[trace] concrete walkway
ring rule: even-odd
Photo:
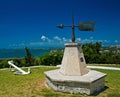
[[[90,68],[101,69],[114,70],[120,70],[120,68],[111,67],[99,66],[87,66],[87,68]]]
[[[87,68],[93,69],[91,68],[96,69],[101,69],[114,70],[120,70],[120,68],[111,67],[99,66],[87,66]],[[57,67],[61,67],[61,65],[57,65]]]
[[[115,68],[115,67],[105,67],[105,66],[87,66],[87,68],[89,68],[92,69],[93,68],[94,69],[120,70],[120,68]],[[47,67],[47,66],[32,66],[30,68],[36,68],[36,67]],[[0,70],[6,70],[10,68],[3,68],[3,69],[0,69]],[[57,65],[57,67],[61,67],[61,65]],[[24,68],[28,68],[28,67],[24,67]],[[49,67],[49,66],[48,67]]]

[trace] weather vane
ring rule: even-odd
[[[74,33],[75,27],[79,28],[80,31],[94,31],[94,24],[96,23],[92,22],[87,22],[89,21],[84,22],[80,22],[79,25],[75,26],[77,25],[74,25],[74,18],[72,14],[72,25],[70,26],[65,26],[62,24],[61,24],[56,27],[63,29],[61,28],[68,27],[72,28],[72,39],[71,39],[74,44],[75,40],[75,31]]]

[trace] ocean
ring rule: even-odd
[[[0,59],[14,58],[21,58],[25,57],[26,54],[25,49],[0,49]],[[50,52],[50,49],[30,49],[30,51],[32,55],[32,56],[37,57],[38,57]]]

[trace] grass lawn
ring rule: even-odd
[[[44,72],[53,69],[57,68],[55,67],[37,67],[35,68],[31,68],[31,74],[29,75],[14,75],[13,72],[8,71],[10,70],[0,70],[0,97],[93,97],[95,96],[86,96],[78,94],[71,94],[56,92],[45,86],[45,77]],[[100,71],[106,73],[107,73],[106,82],[105,84],[108,88],[101,93],[96,96],[95,97],[120,97],[120,71],[103,70],[97,69],[95,70]]]

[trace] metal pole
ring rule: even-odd
[[[74,18],[72,14],[72,40],[73,44],[75,41],[75,37],[74,28],[75,28],[74,23]]]

